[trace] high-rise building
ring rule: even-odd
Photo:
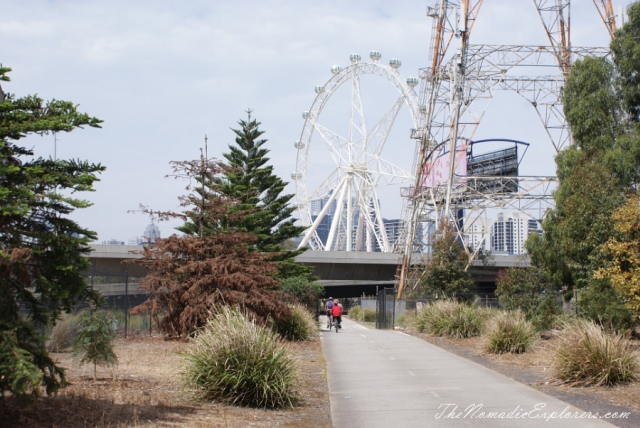
[[[317,228],[316,232],[323,245],[326,245],[331,225],[336,209],[337,202],[334,199]],[[312,221],[314,223],[320,213],[327,204],[330,197],[330,194],[322,198],[310,201],[310,212]]]
[[[537,221],[526,214],[514,212],[515,213],[500,213],[491,226],[490,247],[491,251],[497,253],[504,253],[512,255],[520,255],[526,253],[525,243],[530,233],[540,233],[537,227]]]
[[[490,238],[489,229],[486,224],[486,221],[482,218],[478,218],[472,223],[464,226],[464,236],[465,242],[470,251],[473,252],[477,250],[487,252],[490,248]]]

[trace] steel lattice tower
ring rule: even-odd
[[[489,210],[535,211],[539,220],[552,205],[551,192],[556,181],[554,176],[478,177],[456,174],[456,157],[472,139],[495,91],[513,91],[530,103],[540,120],[556,153],[572,144],[571,135],[563,114],[562,97],[565,80],[573,61],[589,56],[605,56],[609,54],[608,47],[576,47],[571,44],[571,0],[533,0],[550,43],[546,46],[533,45],[490,45],[470,43],[473,26],[478,18],[483,0],[439,0],[435,5],[427,8],[427,15],[433,18],[428,67],[420,70],[420,108],[424,116],[420,127],[412,130],[412,135],[418,142],[413,169],[415,176],[414,184],[401,190],[405,199],[404,216],[407,225],[397,250],[403,254],[396,281],[397,297],[402,299],[404,290],[420,279],[412,271],[412,255],[420,252],[426,239],[420,231],[433,231],[442,220],[454,224],[461,241],[473,260],[478,250],[467,247],[464,241],[464,225],[472,224]],[[611,0],[592,0],[611,37],[615,37],[616,25]],[[438,181],[432,179],[435,160],[444,157],[449,160],[445,179]],[[544,70],[540,75],[523,70]]]

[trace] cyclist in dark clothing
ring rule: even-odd
[[[333,305],[333,299],[334,298],[330,297],[329,298],[325,304],[325,310],[327,317],[327,328],[331,328],[332,317],[332,313],[331,313]]]

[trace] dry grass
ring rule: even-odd
[[[38,399],[30,409],[12,399],[0,400],[0,419],[9,426],[30,427],[144,427],[292,427],[330,427],[331,423],[325,365],[319,340],[291,343],[287,345],[300,361],[301,385],[301,401],[295,409],[275,411],[243,408],[213,403],[193,403],[181,390],[181,358],[179,354],[186,349],[187,343],[167,341],[157,338],[147,338],[119,339],[115,341],[115,349],[120,363],[114,370],[98,369],[98,382],[93,381],[92,366],[73,366],[70,353],[53,354],[68,369],[67,374],[71,384],[56,397],[45,397]]]
[[[518,354],[526,352],[538,340],[538,334],[531,322],[527,321],[523,313],[519,311],[505,311],[496,315],[488,321],[485,326],[483,336],[485,340],[485,350],[493,354],[514,353]]]
[[[420,332],[426,332],[438,336],[447,336],[459,338],[478,336],[481,331],[489,313],[475,306],[470,306],[450,300],[439,300],[431,303],[418,312],[413,322],[413,326]]]
[[[640,358],[634,347],[629,340],[621,335],[607,332],[600,326],[591,321],[581,320],[575,323],[566,325],[565,329],[558,334],[558,344],[554,354],[554,372],[556,379],[564,383],[580,386],[589,386],[612,385],[637,381],[640,377]]]
[[[51,332],[47,344],[47,350],[50,352],[61,352],[66,351],[71,347],[73,340],[77,333],[78,328],[77,325],[77,317],[76,315],[64,313],[59,320],[58,319]]]

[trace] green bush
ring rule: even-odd
[[[408,311],[404,313],[395,317],[395,321],[393,325],[401,327],[406,329],[407,327],[412,326],[415,319],[415,316],[413,312]]]
[[[610,385],[638,380],[640,376],[640,365],[637,352],[629,341],[623,335],[607,333],[603,327],[589,320],[582,319],[566,325],[565,329],[558,334],[558,343],[554,356],[553,373],[560,382],[577,386]]]
[[[198,332],[184,356],[186,364],[184,375],[185,387],[193,391],[196,398],[206,400],[213,400],[233,404],[267,408],[292,407],[296,397],[294,386],[297,379],[297,369],[295,360],[287,351],[277,333],[256,323],[241,313],[238,309],[225,306]]]
[[[578,291],[577,307],[580,315],[590,319],[597,323],[608,327],[612,327],[618,331],[628,331],[632,329],[634,325],[633,313],[626,305],[619,293],[603,280],[596,280],[584,289]]]
[[[550,292],[552,287],[543,270],[534,267],[528,268],[516,267],[500,270],[496,279],[496,295],[498,296],[501,307],[511,311],[520,310],[528,317],[532,316],[538,306],[545,291]]]
[[[280,321],[275,330],[285,339],[293,341],[309,340],[316,336],[319,330],[318,323],[313,315],[302,304],[298,304],[294,305],[289,305],[292,311],[291,316],[287,317]]]
[[[101,365],[114,366],[117,362],[117,358],[112,346],[112,342],[116,335],[116,333],[112,326],[114,319],[104,312],[100,311],[93,314],[87,311],[81,314],[78,318],[78,332],[73,341],[73,356],[75,360],[79,360],[81,364],[90,363],[94,364],[94,381],[96,377],[96,366]]]
[[[363,317],[363,310],[361,306],[357,305],[350,308],[347,315],[351,319],[359,321],[362,321]]]
[[[551,329],[554,325],[557,318],[562,315],[563,311],[558,297],[552,294],[541,297],[541,298],[537,306],[531,315],[530,320],[534,326],[539,331],[545,331]]]
[[[463,304],[450,300],[440,300],[426,306],[417,313],[413,326],[420,332],[426,332],[438,336],[443,336],[447,335],[456,338],[465,338],[479,335],[485,322],[488,317],[489,312],[480,308]]]
[[[363,310],[364,314],[364,321],[367,322],[375,322],[376,320],[376,310],[371,308],[366,308]]]
[[[505,353],[524,353],[537,341],[538,335],[535,328],[532,323],[527,320],[524,314],[520,311],[504,311],[491,318],[486,324],[484,331],[484,348],[489,352],[498,354]]]
[[[307,307],[309,311],[315,312],[318,303],[318,299],[324,294],[324,288],[319,282],[311,281],[304,277],[284,278],[281,283],[284,292],[294,297],[301,303]]]

